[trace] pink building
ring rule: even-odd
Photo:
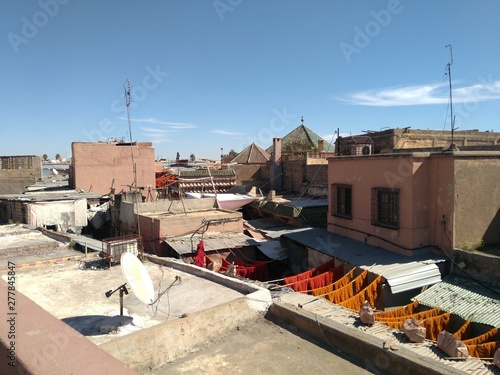
[[[89,192],[103,194],[117,193],[131,190],[134,185],[134,165],[137,187],[141,190],[144,197],[151,199],[149,192],[154,196],[155,190],[155,166],[154,149],[151,142],[128,143],[112,142],[73,142],[72,147],[71,183],[74,187]],[[154,190],[148,191],[149,187]]]
[[[411,255],[413,251],[427,247],[435,247],[449,251],[462,247],[467,243],[476,243],[482,240],[490,244],[500,243],[500,156],[500,152],[455,152],[428,153],[384,154],[361,156],[347,156],[330,158],[328,167],[329,201],[328,230],[335,233],[403,254]]]

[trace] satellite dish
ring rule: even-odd
[[[143,263],[132,253],[128,252],[124,252],[121,256],[120,262],[122,272],[130,287],[137,298],[144,303],[148,305],[154,303],[155,296],[153,283],[147,270]]]

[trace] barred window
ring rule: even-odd
[[[371,194],[371,223],[372,225],[395,229],[399,229],[399,189],[395,189],[374,187]]]
[[[332,215],[345,218],[352,219],[352,185],[340,184],[332,184],[331,189],[332,205],[331,203],[332,211]]]

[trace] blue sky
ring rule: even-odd
[[[71,141],[101,141],[111,138],[129,138],[123,86],[129,78],[132,86],[131,120],[133,141],[153,141],[156,157],[175,158],[177,151],[184,159],[193,153],[199,158],[216,158],[232,149],[238,152],[253,142],[265,148],[271,145],[273,137],[282,137],[299,125],[303,115],[305,124],[329,142],[339,127],[341,135],[358,134],[368,130],[410,126],[414,129],[450,130],[448,79],[445,67],[450,61],[450,43],[453,49],[452,79],[455,126],[461,130],[472,129],[500,131],[498,126],[500,91],[500,22],[500,2],[493,0],[464,1],[396,0],[383,1],[283,0],[193,0],[189,1],[75,0],[10,1],[0,4],[1,51],[0,120],[1,143],[0,155],[41,154],[71,156]]]

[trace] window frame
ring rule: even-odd
[[[352,194],[352,185],[346,184],[335,183],[331,185],[331,191],[332,199],[331,204],[332,212],[332,216],[348,219],[352,220],[352,209],[353,205]]]
[[[400,206],[399,201],[400,190],[398,189],[378,187],[373,187],[371,190],[371,225],[392,229],[399,229]]]

